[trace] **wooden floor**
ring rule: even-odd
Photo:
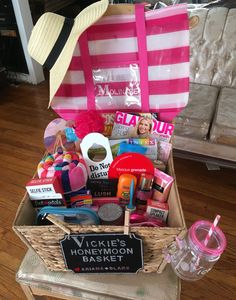
[[[1,207],[0,224],[0,299],[13,300],[21,300],[25,298],[19,286],[15,281],[15,274],[27,249],[11,229],[16,210],[25,191],[24,185],[30,179],[34,172],[37,164],[44,152],[43,141],[43,135],[46,125],[56,116],[53,112],[47,109],[48,87],[47,82],[37,86],[32,86],[23,84],[19,86],[12,86],[0,91],[0,152],[1,156],[0,163],[1,172],[0,181],[0,203]],[[201,163],[174,158],[176,176],[186,221],[188,226],[197,220],[202,219],[212,220],[217,213],[221,214],[220,226],[226,235],[228,244],[226,251],[214,268],[204,279],[194,283],[182,282],[181,300],[196,299],[236,299],[236,176],[236,171],[231,169],[222,169],[218,171],[208,171],[205,165]]]

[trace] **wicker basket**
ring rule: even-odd
[[[36,215],[35,211],[27,195],[25,195],[18,209],[14,223],[13,228],[16,233],[27,246],[35,251],[39,255],[46,265],[49,270],[54,271],[67,271],[64,261],[59,242],[63,238],[65,234],[60,228],[54,225],[44,226],[39,226],[33,225],[35,221]],[[168,227],[163,228],[143,227],[137,227],[131,226],[130,231],[138,234],[143,239],[144,257],[144,269],[141,271],[146,273],[154,272],[161,273],[166,265],[162,252],[162,249],[166,246],[170,245],[174,240],[176,236],[182,237],[186,230],[186,228],[176,182],[173,183],[168,200],[169,208]],[[89,226],[72,225],[68,224],[68,227],[72,233],[98,233],[113,232],[120,233],[124,232],[124,226],[103,226],[87,225]],[[172,155],[168,165],[168,173],[174,177],[175,177]]]

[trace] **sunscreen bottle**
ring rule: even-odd
[[[130,195],[130,186],[133,179],[134,183],[134,190],[135,190],[137,182],[137,177],[131,174],[123,174],[119,176],[117,192],[117,198],[118,196],[121,200],[121,204],[127,205],[129,203]]]

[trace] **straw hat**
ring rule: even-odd
[[[64,77],[69,65],[78,39],[82,33],[102,16],[108,7],[108,0],[100,0],[87,7],[79,13],[75,19],[69,19],[53,13],[46,13],[41,16],[34,27],[29,41],[28,48],[29,54],[39,63],[50,70],[50,99],[49,106]]]

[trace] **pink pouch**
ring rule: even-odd
[[[170,121],[187,105],[189,92],[189,33],[187,9],[185,4],[167,7],[162,9],[145,12],[143,4],[136,4],[134,15],[117,15],[105,16],[83,33],[79,39],[66,75],[53,100],[51,106],[65,120],[75,119],[80,110],[96,110],[109,113],[117,110],[133,112],[158,112],[160,121]]]

